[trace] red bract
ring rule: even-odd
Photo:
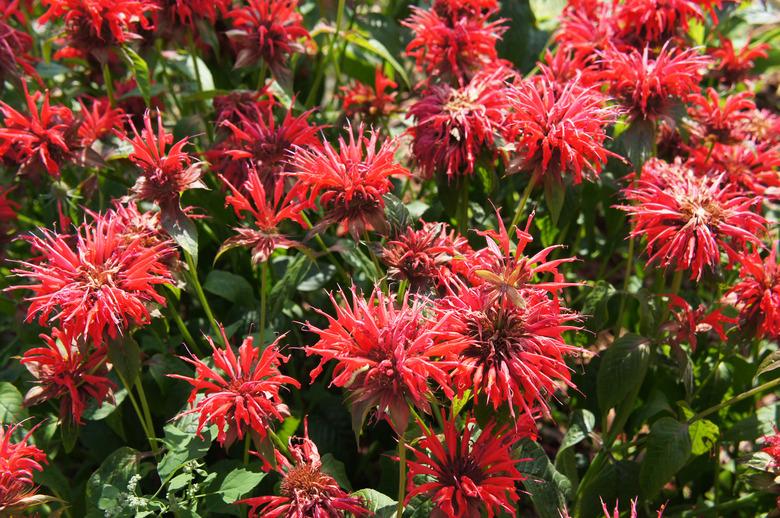
[[[714,88],[708,88],[706,95],[694,94],[689,96],[688,101],[692,104],[687,110],[693,121],[691,129],[692,136],[698,141],[711,145],[715,143],[732,144],[742,140],[741,130],[745,123],[750,120],[755,106],[752,93],[744,92],[728,96],[721,103],[721,96]]]
[[[27,321],[32,321],[37,314],[40,325],[57,324],[67,336],[90,338],[97,348],[104,343],[106,332],[111,339],[127,331],[131,325],[146,325],[150,320],[148,305],[152,302],[164,305],[165,299],[155,291],[155,286],[172,282],[171,274],[163,261],[173,252],[168,241],[148,248],[139,239],[128,243],[122,233],[123,227],[117,218],[107,215],[96,218],[94,222],[82,224],[75,236],[61,235],[42,228],[40,236],[25,237],[38,256],[13,272],[37,283],[30,285],[18,285],[9,289],[29,289],[35,294],[28,299],[31,303],[27,311]]]
[[[298,0],[248,0],[248,6],[234,9],[228,15],[236,29],[228,31],[228,36],[237,53],[235,67],[237,68],[264,63],[277,76],[282,76],[287,73],[285,69],[290,54],[305,50],[298,40],[311,38],[309,33],[302,24],[302,16],[296,11]]]
[[[13,189],[0,187],[0,230],[4,230],[4,225],[17,219],[17,212],[19,208],[19,204],[8,197]]]
[[[634,205],[623,205],[618,207],[630,214],[634,228],[631,235],[637,237],[646,236],[649,261],[678,270],[690,270],[691,279],[699,279],[705,269],[714,270],[720,263],[720,253],[725,250],[731,259],[748,243],[760,243],[759,235],[765,232],[765,220],[755,210],[761,199],[745,196],[723,181],[723,175],[715,177],[706,176],[698,177],[688,168],[679,163],[668,164],[660,160],[651,160],[645,164],[641,177],[635,185],[623,190],[623,195]]]
[[[91,53],[102,63],[108,60],[107,50],[140,38],[135,32],[138,28],[151,29],[152,25],[145,15],[157,9],[157,5],[149,0],[44,0],[43,4],[49,8],[37,21],[42,24],[62,18],[65,24],[67,36],[67,46],[56,53],[54,58],[65,57],[86,57]]]
[[[77,133],[80,140],[79,145],[82,147],[89,147],[95,142],[113,134],[122,128],[125,118],[124,112],[118,108],[112,108],[107,98],[101,98],[97,99],[92,99],[89,108],[84,102],[84,100],[78,100],[81,107],[79,114],[80,119]]]
[[[751,46],[748,40],[739,51],[735,51],[732,41],[722,36],[720,42],[720,47],[708,51],[711,56],[717,60],[717,65],[713,74],[722,82],[728,84],[735,84],[745,80],[749,75],[754,66],[754,61],[759,58],[765,58],[768,56],[767,52],[770,48],[769,44],[763,43]]]
[[[495,9],[484,15],[453,18],[442,17],[434,10],[426,10],[415,6],[411,6],[412,15],[401,23],[413,31],[414,37],[407,47],[406,54],[415,59],[418,70],[425,72],[428,77],[440,82],[453,82],[464,84],[475,74],[486,69],[495,69],[505,62],[497,57],[496,44],[508,27],[501,24],[506,20],[487,21],[489,16]]]
[[[35,446],[28,444],[33,431],[29,431],[19,442],[12,442],[12,437],[19,428],[20,424],[10,426],[0,426],[0,513],[7,514],[11,516],[32,506],[45,502],[48,498],[38,494],[33,482],[33,471],[43,471],[42,463],[46,462],[46,454]]]
[[[320,126],[311,125],[306,121],[313,111],[307,111],[295,117],[289,110],[280,124],[276,122],[272,110],[257,105],[238,115],[236,124],[226,119],[221,126],[230,131],[230,135],[206,155],[214,165],[212,169],[224,175],[227,180],[241,189],[253,170],[257,172],[267,190],[272,190],[277,181],[288,166],[293,148],[320,148],[321,144],[317,136]]]
[[[397,88],[397,83],[387,78],[384,74],[381,67],[377,67],[375,71],[375,80],[373,86],[357,82],[349,86],[341,87],[343,103],[343,109],[348,117],[354,116],[358,114],[371,118],[384,117],[397,110],[395,100],[397,93],[391,90]],[[385,92],[389,88],[391,92]]]
[[[719,308],[714,309],[708,312],[706,307],[702,304],[696,310],[684,299],[676,295],[668,295],[669,301],[669,308],[673,310],[673,320],[665,325],[671,330],[673,342],[677,344],[686,343],[695,351],[697,347],[697,334],[715,331],[720,339],[725,342],[727,338],[723,326],[730,323],[737,323],[736,319],[725,316]]]
[[[304,437],[290,437],[289,442],[289,452],[293,460],[293,464],[283,455],[276,451],[277,469],[282,476],[279,496],[265,496],[240,500],[237,504],[246,504],[250,506],[249,518],[304,518],[313,517],[320,518],[341,517],[348,513],[352,516],[359,517],[373,514],[364,507],[360,499],[351,496],[339,486],[338,482],[331,476],[323,472],[321,459],[316,444],[309,439],[306,420]]]
[[[514,445],[520,437],[508,428],[501,428],[494,424],[487,425],[476,438],[476,420],[468,417],[462,431],[458,430],[454,420],[445,420],[441,437],[421,423],[423,436],[415,446],[406,446],[414,454],[408,463],[409,470],[407,481],[409,492],[406,498],[406,503],[419,494],[432,500],[435,506],[431,516],[438,518],[469,518],[487,515],[491,518],[504,512],[514,514],[519,497],[516,485],[525,478],[517,471],[521,460],[513,458]],[[418,483],[413,479],[418,476],[425,477]]]
[[[740,311],[739,319],[741,328],[757,337],[775,339],[780,336],[780,266],[777,259],[777,251],[778,243],[775,242],[767,256],[763,260],[758,251],[742,254],[737,261],[739,265],[739,279],[727,293],[727,297]]]
[[[775,432],[773,435],[763,436],[764,446],[761,451],[769,455],[772,458],[770,466],[774,468],[780,468],[780,433],[775,426]]]
[[[382,261],[388,265],[388,275],[395,279],[408,281],[411,291],[422,291],[429,288],[441,288],[448,285],[459,274],[468,273],[462,256],[473,253],[465,238],[457,235],[446,224],[425,222],[420,230],[409,227],[401,234],[386,243],[381,254]]]
[[[133,138],[122,134],[123,138],[132,144],[133,149],[128,158],[143,171],[132,190],[140,199],[155,202],[164,212],[173,209],[178,209],[181,193],[189,189],[201,187],[200,178],[202,173],[200,162],[193,162],[192,157],[182,150],[188,143],[188,137],[176,142],[166,153],[166,149],[173,141],[173,135],[165,131],[160,112],[157,112],[157,133],[154,132],[150,114],[147,109],[143,120],[144,126],[140,133],[133,125]]]
[[[449,178],[473,173],[476,161],[482,153],[495,157],[498,153],[497,141],[507,133],[506,123],[508,115],[509,91],[505,81],[508,75],[508,70],[499,70],[491,72],[478,74],[467,84],[461,88],[453,88],[448,85],[434,85],[409,109],[408,116],[415,118],[415,125],[409,130],[413,138],[412,150],[424,178],[431,178],[436,172],[445,172]]]
[[[106,364],[107,352],[105,348],[91,350],[87,342],[74,340],[55,328],[51,332],[51,336],[40,335],[46,346],[27,350],[20,361],[34,377],[35,385],[25,394],[24,405],[34,405],[52,399],[60,399],[59,411],[61,420],[81,424],[81,417],[89,402],[93,401],[99,406],[106,401],[115,385],[107,378],[108,370]]]
[[[300,382],[279,372],[279,366],[288,359],[277,350],[281,336],[262,350],[254,345],[252,336],[246,337],[239,348],[237,357],[229,345],[224,349],[217,348],[212,339],[207,336],[212,352],[213,363],[216,370],[195,356],[179,358],[195,366],[195,378],[174,374],[167,376],[186,381],[193,386],[189,401],[193,408],[182,413],[179,417],[191,414],[198,414],[197,432],[199,436],[206,423],[215,424],[218,429],[217,441],[227,449],[236,439],[241,439],[249,432],[257,442],[264,440],[272,423],[282,421],[289,415],[289,410],[282,400],[280,391],[286,384],[300,389]],[[221,328],[223,343],[228,343],[225,333]],[[197,398],[202,390],[203,398]]]
[[[433,394],[432,383],[441,388],[448,399],[454,396],[447,371],[452,367],[436,359],[455,345],[441,329],[448,324],[448,317],[434,323],[425,314],[425,305],[421,299],[409,300],[408,295],[397,309],[392,295],[384,295],[378,288],[366,299],[351,290],[352,306],[340,306],[332,294],[330,298],[336,311],[335,318],[314,308],[328,320],[328,328],[318,328],[307,322],[307,328],[318,335],[319,339],[315,345],[306,348],[306,355],[320,355],[321,361],[311,374],[313,380],[321,374],[326,363],[332,360],[337,362],[333,374],[332,385],[346,388],[349,392],[354,431],[358,432],[370,411],[375,410],[377,420],[386,419],[400,435],[405,431],[409,421],[410,405],[429,414],[431,410],[429,399]],[[345,293],[340,292],[341,299],[346,299]]]
[[[709,62],[707,57],[699,55],[695,49],[679,50],[667,44],[654,56],[646,46],[642,52],[635,49],[621,51],[612,47],[602,53],[601,64],[604,68],[603,78],[610,83],[610,92],[629,112],[634,119],[655,119],[662,116],[666,116],[674,101],[685,98],[691,92],[698,91],[698,85],[705,67]]]
[[[43,96],[43,101],[39,110],[37,103],[41,96],[40,91],[30,96],[27,86],[23,85],[29,116],[22,114],[0,100],[0,111],[4,117],[3,125],[0,129],[0,156],[9,161],[18,165],[20,173],[29,173],[35,175],[45,172],[54,177],[60,177],[60,167],[72,156],[72,143],[73,116],[71,111],[63,106],[54,106],[50,104],[48,90]]]
[[[560,86],[541,76],[538,81],[523,81],[513,91],[514,110],[511,120],[519,137],[519,146],[521,169],[532,171],[536,178],[550,176],[559,182],[564,174],[572,174],[574,183],[581,183],[583,176],[592,178],[598,175],[609,157],[617,155],[605,149],[606,129],[617,117],[616,108],[605,105],[605,99],[596,89],[584,88],[575,79],[564,86]]]
[[[533,239],[529,232],[534,215],[529,216],[525,230],[513,227],[517,241],[516,246],[511,242],[510,235],[498,213],[499,231],[487,230],[478,233],[486,237],[487,246],[466,259],[469,270],[469,281],[476,286],[484,286],[493,298],[507,298],[517,304],[522,304],[520,290],[530,286],[554,293],[567,286],[573,286],[577,284],[564,282],[563,276],[557,270],[561,264],[574,261],[576,258],[567,258],[548,260],[549,254],[563,245],[548,246],[531,257],[524,255],[524,250]],[[550,273],[553,277],[552,282],[541,282],[538,276]]]
[[[290,220],[304,226],[301,214],[304,204],[296,199],[293,195],[284,193],[285,179],[277,178],[271,198],[269,199],[260,177],[256,172],[251,172],[243,187],[243,192],[235,187],[223,177],[221,177],[233,193],[225,198],[226,205],[232,206],[237,216],[243,220],[248,214],[252,219],[252,226],[234,228],[238,235],[230,238],[221,246],[218,255],[229,249],[240,246],[251,247],[252,261],[255,265],[267,261],[274,250],[299,246],[299,243],[288,238],[277,229],[283,221]]]
[[[511,415],[515,416],[515,406],[522,410],[522,415],[534,417],[541,410],[545,415],[549,414],[548,401],[557,389],[566,385],[573,386],[570,381],[570,370],[565,361],[566,356],[580,353],[581,349],[566,344],[562,336],[565,331],[579,329],[570,323],[578,318],[575,314],[561,307],[557,299],[540,289],[530,288],[519,291],[515,300],[495,299],[486,288],[463,288],[438,303],[438,316],[451,322],[446,329],[460,337],[465,346],[447,358],[453,360],[457,366],[453,373],[459,393],[470,389],[484,398],[496,409],[504,403],[508,403]]]
[[[319,196],[319,204],[325,211],[324,219],[313,229],[317,231],[333,223],[339,223],[337,233],[342,236],[348,231],[356,240],[368,230],[385,231],[387,227],[384,211],[384,196],[392,187],[390,176],[409,176],[409,171],[395,161],[394,155],[398,145],[398,140],[388,138],[381,143],[378,130],[370,130],[366,136],[362,123],[357,130],[349,128],[349,140],[338,137],[338,152],[327,140],[321,149],[309,148],[297,148],[290,166],[291,175],[298,179],[295,190],[300,197],[307,197],[312,207]]]

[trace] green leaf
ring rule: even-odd
[[[225,503],[232,503],[244,496],[257,486],[265,476],[264,472],[253,471],[246,468],[237,468],[227,474],[220,487],[217,492],[221,494],[222,498]]]
[[[78,439],[79,433],[79,426],[70,418],[66,416],[66,418],[60,420],[60,434],[63,447],[66,453],[70,453],[74,448]]]
[[[663,417],[652,424],[647,440],[645,459],[641,466],[639,479],[641,492],[644,498],[653,499],[662,488],[687,462],[691,454],[692,448],[688,425],[669,417]]]
[[[588,410],[577,410],[572,414],[569,425],[569,428],[565,434],[555,458],[555,466],[557,470],[565,475],[571,482],[573,491],[576,491],[576,487],[578,483],[578,475],[576,467],[574,451],[573,447],[587,438],[594,428],[596,419],[594,415]]]
[[[396,515],[397,502],[388,496],[373,489],[367,488],[353,492],[350,496],[358,498],[362,501],[366,509],[373,512],[376,518],[391,518]]]
[[[191,255],[195,264],[197,265],[198,253],[198,235],[196,226],[184,213],[181,209],[176,208],[172,210],[165,210],[161,211],[161,224],[163,228],[178,245],[185,251]]]
[[[255,300],[252,286],[249,283],[244,277],[222,270],[212,270],[208,275],[203,285],[204,290],[219,296],[235,304],[246,306],[252,306]]]
[[[586,295],[582,310],[582,314],[587,318],[586,323],[591,330],[602,330],[609,322],[609,304],[610,300],[616,293],[614,286],[608,282],[603,280],[598,280],[592,287]]]
[[[643,119],[637,119],[632,122],[618,138],[622,145],[625,152],[626,156],[633,166],[635,171],[640,171],[644,163],[653,156],[655,141],[655,129],[652,121]]]
[[[204,428],[200,437],[196,436],[197,422],[197,416],[190,414],[181,418],[178,422],[164,426],[165,437],[163,442],[169,449],[158,464],[157,469],[160,478],[164,479],[176,471],[185,463],[205,456],[210,448],[213,438],[216,434],[216,426]]]
[[[137,343],[133,337],[128,334],[124,336],[120,335],[108,341],[108,356],[114,368],[123,379],[128,387],[132,387],[140,373],[141,367],[141,352]]]
[[[122,52],[135,79],[139,90],[147,107],[150,106],[151,96],[151,84],[148,66],[144,59],[136,53],[133,49],[128,46],[122,46]]]
[[[413,224],[408,210],[400,199],[391,193],[387,193],[383,197],[385,204],[385,215],[391,230],[389,235],[394,236],[404,231]]]
[[[382,43],[375,39],[370,37],[368,38],[354,31],[349,31],[343,34],[346,40],[378,56],[388,62],[401,77],[408,87],[412,86],[405,71],[398,61],[393,56]]]
[[[571,484],[567,477],[557,471],[539,444],[525,437],[518,444],[518,458],[529,459],[519,465],[519,471],[526,477],[522,484],[529,493],[538,515],[542,518],[559,518],[571,491]]]
[[[330,452],[321,457],[322,467],[323,472],[333,477],[340,486],[346,490],[351,491],[352,487],[347,475],[344,463],[336,459]]]
[[[719,427],[711,421],[705,419],[701,419],[694,422],[689,425],[689,432],[691,444],[691,453],[694,455],[700,455],[708,452],[714,447],[719,437]]]
[[[566,197],[566,187],[563,183],[551,176],[546,176],[544,183],[544,192],[545,202],[550,214],[553,225],[557,225]]]
[[[774,370],[780,368],[780,350],[776,350],[763,359],[759,365],[756,371],[755,378],[756,378],[763,374]]]
[[[299,284],[297,288],[299,292],[312,292],[321,290],[332,279],[336,272],[336,268],[332,264],[326,263],[316,263],[316,269],[309,272]]]
[[[297,256],[288,266],[283,276],[272,288],[269,296],[269,300],[272,304],[269,314],[274,315],[278,314],[281,310],[285,301],[291,299],[297,288],[303,280],[311,267],[312,263],[306,255],[301,254]]]
[[[199,74],[201,82],[201,86],[199,90],[206,91],[211,91],[215,89],[213,77],[210,70],[204,61],[198,57],[195,58],[195,62],[193,64],[193,56],[189,55],[185,62],[185,65],[191,78],[195,81],[197,78],[195,67],[197,65],[197,71]]]
[[[587,517],[603,516],[601,501],[612,503],[617,501],[626,502],[636,497],[639,490],[639,463],[631,461],[610,462],[591,478],[587,486],[582,486],[576,509],[572,516]]]
[[[127,447],[121,447],[106,458],[98,469],[89,478],[86,488],[86,501],[88,510],[100,509],[104,510],[121,507],[120,500],[122,493],[127,493],[127,489],[130,478],[139,473],[140,454],[137,450]]]
[[[114,412],[122,403],[127,396],[127,391],[124,387],[114,392],[114,401],[106,401],[99,405],[99,406],[93,401],[88,405],[83,414],[82,417],[87,420],[98,421],[106,418]]]
[[[0,424],[16,424],[27,418],[28,414],[23,405],[23,397],[17,388],[9,382],[0,382]]]
[[[604,413],[621,402],[643,382],[649,363],[649,341],[643,337],[629,333],[617,339],[604,353],[597,376],[597,393],[600,410]]]

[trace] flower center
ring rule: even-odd
[[[319,494],[324,486],[327,485],[327,476],[322,474],[319,470],[309,464],[302,464],[293,467],[288,472],[281,483],[280,491],[282,495],[291,498],[295,498],[299,496],[304,496],[313,497]]]

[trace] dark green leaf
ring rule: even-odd
[[[66,453],[70,453],[75,446],[78,439],[79,431],[78,425],[70,418],[67,416],[60,421],[60,434],[63,447]]]
[[[758,377],[763,374],[774,370],[780,368],[780,350],[776,350],[763,359],[759,365],[756,371],[755,377]]]
[[[108,345],[108,356],[114,368],[122,378],[129,388],[133,386],[140,372],[141,366],[141,352],[137,343],[133,337],[128,334],[124,336],[120,335],[113,339],[110,339]]]
[[[222,270],[212,270],[208,275],[203,285],[204,290],[219,296],[235,304],[246,306],[252,306],[255,300],[252,286],[249,283],[244,277]]]
[[[552,176],[546,176],[544,183],[544,190],[545,202],[550,214],[553,225],[557,225],[566,197],[566,188],[564,184],[556,179]]]
[[[23,397],[16,387],[10,383],[6,382],[0,382],[0,424],[15,424],[20,422],[26,418],[28,414],[23,405]]]
[[[86,489],[86,499],[88,511],[98,509],[104,510],[111,509],[117,510],[121,507],[120,500],[122,493],[126,493],[130,478],[139,473],[140,455],[138,451],[128,447],[121,447],[106,458],[98,469],[89,478]]]
[[[571,489],[570,481],[562,474],[557,471],[539,444],[529,439],[525,438],[520,441],[517,454],[519,458],[529,459],[519,465],[520,472],[526,477],[522,484],[529,493],[538,515],[542,518],[560,518]]]
[[[640,482],[641,494],[646,498],[654,498],[665,484],[684,466],[690,457],[692,448],[688,425],[669,417],[662,417],[652,425],[647,440],[645,459],[641,466],[640,473]]]
[[[179,208],[171,210],[165,210],[161,212],[161,224],[163,228],[171,237],[183,250],[191,255],[195,264],[197,264],[198,254],[198,235],[196,226]]]
[[[389,235],[394,236],[406,230],[412,224],[409,212],[401,200],[391,193],[387,193],[383,197],[385,204],[385,215],[391,230]]]
[[[635,171],[640,171],[643,165],[648,159],[652,157],[655,143],[655,131],[653,121],[644,119],[637,119],[632,122],[619,137],[627,158],[632,164]]]
[[[571,516],[590,517],[603,516],[601,501],[613,506],[615,502],[627,502],[636,497],[639,490],[639,472],[640,468],[638,462],[624,461],[610,462],[591,478],[586,487],[581,487],[582,492],[578,500],[576,512]]]
[[[290,262],[282,278],[275,284],[271,290],[269,298],[271,305],[270,315],[278,314],[281,310],[285,301],[290,299],[297,289],[299,285],[305,277],[312,265],[311,260],[306,256],[302,254],[297,256]]]
[[[197,425],[197,416],[188,414],[175,423],[166,425],[164,429],[165,434],[164,443],[169,449],[158,464],[157,470],[161,480],[166,478],[181,467],[185,463],[205,456],[211,445],[216,430],[215,426],[204,428],[201,433],[202,437],[198,437],[196,433]]]
[[[643,382],[649,361],[649,353],[648,340],[643,337],[629,333],[617,339],[603,354],[597,377],[597,391],[600,410],[604,412],[620,403]]]
[[[113,400],[106,401],[99,405],[92,401],[85,410],[82,416],[84,419],[96,421],[104,419],[113,413],[123,402],[127,395],[127,391],[124,387],[114,392],[114,399]]]
[[[338,460],[332,455],[332,454],[328,453],[323,455],[321,459],[323,472],[332,476],[341,487],[351,492],[352,488],[350,482],[347,476],[344,463]]]

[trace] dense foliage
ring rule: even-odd
[[[780,350],[780,265],[778,259],[780,180],[780,14],[767,2],[741,4],[728,0],[420,0],[209,0],[0,0],[0,337],[0,515],[111,516],[418,517],[777,516],[780,511]]]

